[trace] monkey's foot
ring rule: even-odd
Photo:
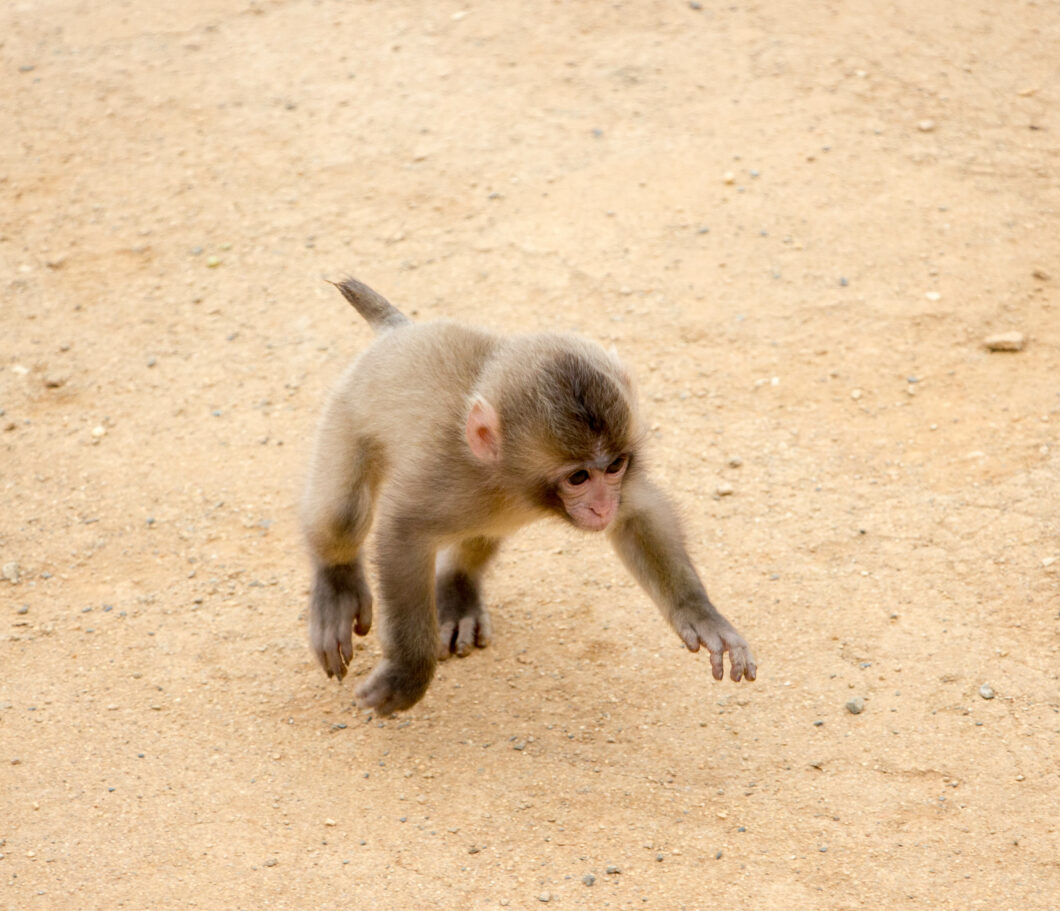
[[[445,604],[440,599],[438,603],[439,623],[439,641],[438,656],[440,660],[445,660],[452,654],[465,658],[475,647],[482,648],[488,646],[491,636],[491,622],[488,612],[478,604]]]
[[[474,647],[483,648],[488,645],[491,637],[491,624],[488,612],[483,608],[475,612],[445,619],[440,618],[438,658],[445,661],[452,653],[462,658],[468,656]]]
[[[411,668],[383,659],[356,691],[357,700],[362,707],[374,709],[379,715],[386,715],[409,708],[421,699],[428,687],[434,672],[433,663]]]
[[[677,631],[687,648],[696,653],[702,644],[708,649],[714,680],[724,679],[724,653],[728,650],[730,658],[730,677],[735,682],[745,679],[750,682],[756,679],[757,667],[749,646],[740,634],[720,614],[712,617],[702,617],[677,620]]]
[[[491,639],[491,624],[488,612],[482,605],[477,584],[459,572],[451,576],[439,578],[436,595],[439,630],[438,658],[444,661],[452,654],[465,658],[476,647],[485,648]]]
[[[341,681],[345,675],[352,656],[352,633],[362,636],[367,634],[372,624],[372,596],[359,561],[351,564],[336,566],[319,566],[316,570],[311,594],[309,628],[312,649],[329,677],[336,676]]]

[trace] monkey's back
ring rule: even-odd
[[[501,343],[497,337],[484,331],[450,322],[432,322],[405,325],[383,333],[354,362],[343,376],[335,392],[336,403],[355,432],[368,434],[385,447],[387,461],[393,465],[405,461],[432,441],[462,434],[468,399],[484,367]]]

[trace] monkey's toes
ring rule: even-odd
[[[452,654],[462,657],[469,655],[475,647],[484,648],[489,644],[491,637],[491,625],[489,615],[485,610],[481,609],[474,613],[457,618],[447,619],[439,625],[439,658],[444,661]]]

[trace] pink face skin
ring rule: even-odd
[[[587,465],[574,468],[557,482],[557,491],[569,516],[577,527],[590,531],[601,531],[607,528],[617,513],[623,477],[628,465],[628,457],[622,455],[605,462],[602,468],[597,465]]]

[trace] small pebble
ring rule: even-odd
[[[731,171],[726,171],[723,176],[724,183],[728,185],[732,185],[735,181],[735,174]]]
[[[846,277],[840,277],[839,281],[840,287],[846,287],[850,284]]]
[[[939,301],[941,298],[941,294],[936,291],[930,291],[925,293],[925,298],[930,301],[935,302]]]
[[[92,437],[97,440],[103,437],[106,433],[106,429],[101,425],[97,425],[91,432]]]
[[[605,872],[608,874],[620,874],[621,870],[619,866],[615,865],[607,865]]]
[[[742,466],[743,462],[742,458],[733,456],[728,461],[729,467],[736,468]]]
[[[278,861],[276,858],[269,858],[263,863],[267,867],[271,867],[277,865]]]
[[[595,882],[595,876],[591,873],[586,873],[582,878],[582,882],[587,886],[592,886]]]
[[[208,268],[216,268],[220,266],[223,260],[215,256],[211,256],[206,260],[206,264]]]
[[[992,700],[995,696],[995,690],[987,684],[982,684],[979,689],[979,693],[982,698],[986,700]]]
[[[864,710],[865,704],[864,700],[860,697],[856,697],[846,702],[846,708],[849,713],[854,714],[859,714]]]
[[[716,492],[719,497],[729,496],[734,493],[734,488],[731,484],[725,483],[717,485]]]
[[[551,901],[551,894],[547,892],[542,892],[538,897],[538,901],[546,903]]]
[[[934,130],[936,126],[935,121],[930,119],[923,119],[918,122],[917,125],[918,130],[922,132],[930,132]]]
[[[13,584],[17,584],[20,579],[20,566],[18,562],[13,561],[3,564],[2,571],[3,578]]]
[[[850,394],[851,398],[855,400],[859,400],[862,396],[862,390],[857,388],[852,390]]]
[[[988,337],[982,342],[986,348],[991,351],[1006,351],[1015,352],[1023,350],[1025,343],[1025,338],[1023,334],[1017,331],[1013,331],[996,334]]]

